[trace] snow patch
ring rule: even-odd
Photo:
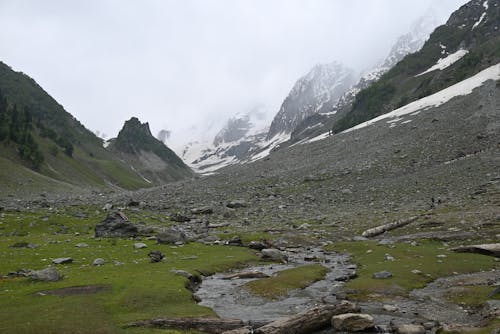
[[[444,58],[439,59],[436,64],[425,71],[415,76],[417,77],[436,70],[442,70],[450,66],[459,60],[467,54],[468,54],[468,50],[462,49],[460,49],[454,53],[449,55]]]
[[[434,107],[437,107],[447,102],[457,96],[467,95],[472,93],[473,89],[478,87],[488,80],[500,80],[500,63],[488,68],[469,78],[429,96],[423,98],[419,100],[415,101],[395,110],[365,122],[364,122],[342,132],[345,133],[369,126],[381,120],[389,118],[399,118],[402,116],[414,113],[417,111],[424,111]]]
[[[253,162],[261,159],[269,155],[273,149],[280,145],[280,144],[289,140],[291,136],[291,135],[284,132],[283,132],[276,135],[272,138],[270,140],[266,141],[259,146],[261,146],[263,150],[258,153],[250,158],[250,162]]]
[[[485,2],[484,0],[483,6],[485,9],[485,10],[477,22],[473,25],[472,30],[474,30],[484,19],[487,13],[488,7],[489,9],[488,0],[486,0]]]

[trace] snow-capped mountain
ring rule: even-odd
[[[396,42],[392,47],[387,57],[372,68],[364,72],[356,83],[344,91],[344,93],[336,100],[334,104],[323,104],[315,115],[310,115],[295,127],[291,135],[293,142],[306,138],[318,132],[324,132],[324,126],[328,127],[335,114],[349,109],[353,102],[357,93],[368,87],[379,79],[379,78],[407,55],[418,51],[424,44],[434,29],[442,23],[434,12],[430,11],[426,15],[420,18],[412,24],[409,32],[399,37]]]
[[[266,142],[265,138],[269,128],[270,119],[269,114],[265,107],[260,105],[245,113],[239,113],[229,119],[224,126],[217,134],[212,142],[193,142],[188,144],[181,152],[181,157],[196,171],[202,173],[208,173],[218,169],[232,164],[244,162],[250,160],[253,154],[256,154],[266,147]]]
[[[337,62],[333,62],[328,64],[318,64],[306,75],[297,80],[291,91],[282,104],[280,110],[271,123],[270,129],[267,135],[267,139],[270,140],[277,135],[290,134],[298,124],[308,117],[316,113],[327,106],[333,106],[337,101],[355,81],[356,77],[354,71]]]

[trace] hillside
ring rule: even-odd
[[[436,28],[422,48],[418,52],[408,55],[376,82],[367,88],[360,91],[356,96],[351,109],[333,125],[334,132],[339,132],[416,100],[434,93],[463,80],[500,61],[500,35],[498,31],[498,23],[500,19],[500,10],[498,1],[485,1],[473,0],[454,12],[445,24]]]
[[[1,155],[0,182],[2,190],[8,193],[31,193],[35,191],[60,190],[76,190],[84,188],[109,189],[135,189],[151,186],[141,176],[103,147],[103,141],[87,129],[46,92],[31,78],[23,73],[14,71],[7,65],[0,62],[0,119],[2,120],[0,128],[0,151]]]
[[[126,122],[116,138],[111,140],[108,149],[125,162],[139,175],[147,182],[151,184],[158,184],[177,180],[194,175],[192,172],[183,162],[180,158],[161,141],[155,138],[151,133],[148,123],[142,123],[134,117]]]

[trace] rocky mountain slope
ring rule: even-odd
[[[306,118],[292,130],[290,145],[306,138],[311,138],[326,131],[331,127],[333,122],[346,112],[352,105],[356,96],[360,91],[369,87],[407,55],[420,50],[431,33],[440,23],[434,12],[430,12],[416,21],[412,24],[409,32],[399,37],[386,58],[371,69],[366,71],[357,82],[348,89],[338,100],[334,105],[326,105],[319,110],[319,112]]]
[[[145,181],[138,173],[103,146],[103,140],[88,130],[35,82],[32,78],[20,72],[15,71],[5,64],[0,62],[0,143],[0,178],[1,190],[5,192],[30,192],[34,189],[44,189],[48,191],[59,189],[78,191],[87,187],[100,189],[109,188],[135,189],[151,186],[151,183]]]
[[[306,75],[297,80],[290,92],[283,102],[279,111],[272,122],[267,137],[268,140],[276,136],[283,134],[289,135],[303,120],[325,108],[328,109],[335,105],[338,100],[356,80],[354,71],[337,62],[327,64],[318,64]]]
[[[411,102],[439,91],[475,74],[484,69],[500,61],[500,35],[497,30],[500,20],[500,10],[498,1],[483,1],[475,0],[469,2],[453,13],[445,25],[437,27],[419,52],[408,55],[375,83],[357,94],[350,110],[333,124],[333,131],[338,132],[346,129]]]
[[[212,142],[200,143],[202,142],[194,142],[190,143],[184,147],[181,153],[181,157],[193,168],[200,173],[208,173],[231,164],[239,163],[247,161],[251,156],[260,150],[263,143],[269,127],[268,113],[264,106],[257,106],[243,115],[239,113],[229,119],[221,130],[217,133]]]
[[[112,152],[125,162],[148,183],[155,184],[178,180],[187,177],[192,176],[192,172],[176,154],[171,150],[161,141],[155,138],[151,133],[148,123],[142,123],[134,117],[126,122],[116,138],[109,141],[108,150]]]

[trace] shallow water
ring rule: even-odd
[[[330,269],[324,280],[319,281],[304,289],[293,290],[287,297],[275,301],[255,296],[246,291],[242,286],[253,279],[245,279],[223,280],[227,273],[221,273],[205,278],[196,293],[201,300],[200,305],[211,307],[221,318],[231,318],[252,321],[273,320],[283,316],[291,315],[324,303],[325,298],[331,301],[335,301],[335,295],[344,283],[337,280],[355,272],[355,266],[349,263],[349,255],[326,252],[319,249],[293,249],[284,252],[288,255],[289,262],[285,264],[272,264],[247,268],[243,271],[259,271],[271,275],[283,270],[307,264],[320,264]],[[317,257],[317,261],[305,261],[303,257]]]

